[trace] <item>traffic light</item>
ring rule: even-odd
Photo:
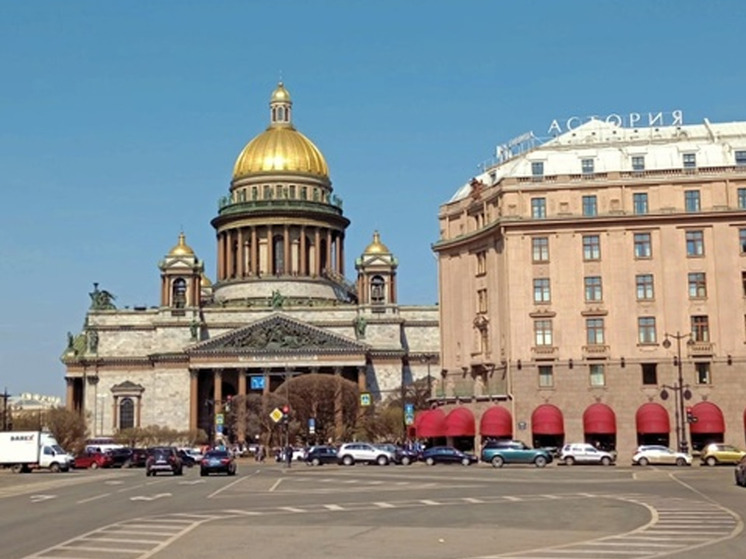
[[[691,424],[692,423],[696,423],[698,420],[698,418],[694,416],[693,412],[693,408],[687,406],[686,410],[686,414],[687,422]]]
[[[290,419],[290,408],[287,404],[282,407],[283,416],[282,420],[284,424],[288,424]]]
[[[226,411],[230,411],[230,409],[232,402],[232,395],[227,395],[226,400],[226,407],[225,405]]]

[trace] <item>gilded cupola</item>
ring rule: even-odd
[[[380,239],[380,235],[378,231],[374,231],[373,238],[373,242],[368,245],[364,251],[364,254],[389,254],[390,252],[388,248],[382,243]]]
[[[292,101],[289,92],[281,81],[272,94],[270,101],[270,124],[268,128],[249,142],[239,155],[234,166],[233,180],[256,174],[273,173],[300,173],[328,178],[329,172],[324,156],[311,140],[295,129],[292,122]]]
[[[192,248],[186,244],[185,239],[185,235],[182,231],[179,235],[178,244],[172,248],[168,254],[168,256],[194,256],[195,254]]]

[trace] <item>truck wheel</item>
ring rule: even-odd
[[[11,468],[12,472],[15,473],[22,473],[24,468],[23,465],[19,464],[14,464]]]
[[[56,473],[60,472],[60,465],[57,463],[55,462],[50,465],[50,471],[54,473]]]

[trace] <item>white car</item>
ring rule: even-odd
[[[567,444],[562,447],[559,462],[567,465],[582,464],[593,464],[610,465],[615,462],[615,456],[608,452],[597,449],[593,445],[585,443],[578,443],[574,444]]]
[[[349,466],[357,462],[362,462],[370,464],[386,465],[395,462],[395,455],[389,451],[367,443],[346,443],[341,446],[337,453],[338,460],[343,464]]]
[[[638,448],[636,453],[632,459],[633,465],[645,466],[650,464],[667,465],[685,466],[693,464],[691,455],[675,451],[660,445],[643,445]]]

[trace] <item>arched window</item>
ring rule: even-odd
[[[374,276],[371,280],[371,302],[374,304],[381,304],[385,303],[385,280],[380,276]]]
[[[280,275],[284,274],[285,268],[284,241],[284,237],[280,235],[275,235],[273,238],[273,260],[272,273],[275,275]]]
[[[173,282],[172,295],[172,306],[178,308],[184,308],[186,305],[186,289],[187,291],[186,281],[182,278],[178,278]]]
[[[131,428],[135,427],[134,416],[134,403],[131,397],[122,398],[119,404],[119,421],[118,423],[120,430]]]
[[[264,199],[272,199],[272,189],[270,185],[265,185],[264,188]]]
[[[284,121],[285,117],[284,112],[284,108],[282,107],[278,107],[277,112],[279,122],[280,121]]]

